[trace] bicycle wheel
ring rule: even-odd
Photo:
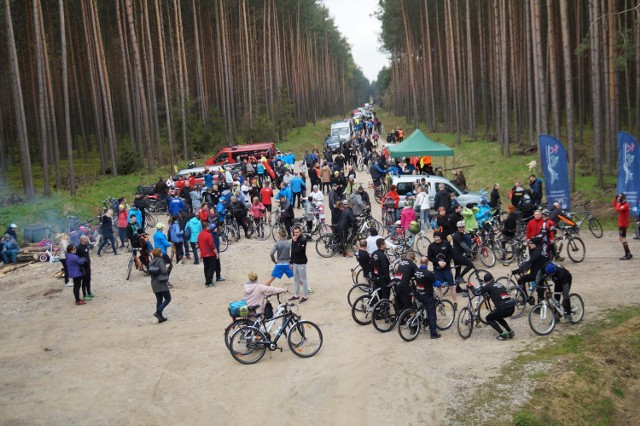
[[[256,238],[260,241],[265,241],[269,239],[271,237],[272,229],[264,219],[262,219],[255,225],[256,231]]]
[[[349,306],[353,306],[354,301],[361,296],[369,293],[370,288],[368,284],[355,284],[349,291],[347,297]]]
[[[430,239],[427,237],[421,234],[419,234],[416,239],[415,242],[415,246],[414,246],[417,252],[422,256],[426,256],[428,251],[428,248],[431,243]]]
[[[362,273],[362,268],[359,264],[357,265],[351,269],[351,273],[352,281],[354,285],[358,284],[358,278],[360,278]]]
[[[224,252],[227,250],[229,243],[229,242],[226,236],[222,235],[219,235],[220,247],[220,252]]]
[[[132,270],[134,261],[134,259],[132,256],[129,260],[127,268],[127,271],[126,280],[129,280]]]
[[[273,239],[273,240],[277,242],[279,238],[279,232],[281,227],[281,223],[279,222],[275,222],[272,226],[271,235]]]
[[[335,237],[332,235],[325,235],[316,241],[316,250],[319,255],[324,258],[329,258],[334,256],[338,251],[338,245],[335,241]]]
[[[517,318],[521,317],[524,313],[527,303],[527,298],[525,294],[523,289],[518,286],[507,287],[507,291],[510,297],[515,300],[515,308],[514,313],[510,318]]]
[[[396,325],[398,317],[394,304],[389,299],[383,299],[374,306],[372,318],[372,322],[375,329],[383,333],[391,331]]]
[[[483,282],[485,274],[489,272],[486,270],[480,269],[476,269],[468,273],[467,278],[466,277],[468,284],[469,284],[476,288],[478,288],[481,283]]]
[[[231,338],[236,331],[242,328],[252,325],[252,321],[246,318],[240,318],[232,322],[225,328],[224,335],[225,344],[228,349],[230,349]]]
[[[147,212],[145,216],[145,228],[153,228],[155,227],[157,223],[157,219],[154,215]]]
[[[575,324],[579,323],[584,317],[584,304],[581,297],[578,294],[572,293],[569,295],[569,299],[571,307],[572,323]]]
[[[314,356],[321,349],[323,342],[323,336],[321,330],[314,322],[303,320],[295,323],[291,328],[288,333],[287,339],[290,350],[296,355],[303,358],[308,358]]]
[[[493,303],[489,297],[486,297],[482,302],[478,309],[478,320],[483,324],[487,325],[488,323],[485,317],[495,309]]]
[[[417,314],[416,309],[405,309],[400,315],[398,319],[398,331],[400,336],[404,341],[409,342],[415,340],[419,334],[421,329],[421,323],[420,318]]]
[[[496,262],[496,256],[494,251],[491,247],[484,243],[479,249],[478,256],[481,262],[485,267],[490,268],[494,266]]]
[[[353,318],[356,323],[360,325],[367,325],[371,323],[371,315],[373,308],[372,299],[372,295],[366,294],[361,296],[354,301],[351,309]]]
[[[448,300],[440,300],[436,305],[436,325],[439,330],[445,330],[449,329],[452,325],[454,321],[455,317],[455,312],[454,307],[452,302]]]
[[[598,238],[602,238],[603,234],[603,230],[602,226],[596,218],[592,217],[588,220],[589,229],[594,236],[594,237]]]
[[[230,353],[235,360],[243,364],[253,364],[258,362],[264,355],[267,348],[265,342],[268,341],[264,333],[255,327],[250,326],[236,330],[230,340]]]
[[[586,250],[585,246],[582,240],[578,237],[570,237],[567,243],[566,251],[569,257],[573,262],[578,263],[582,262],[585,258]]]
[[[317,226],[317,228],[316,233],[321,237],[325,235],[330,235],[334,232],[330,225],[326,224],[327,223],[322,223]]]
[[[544,302],[535,305],[529,314],[529,325],[533,332],[539,335],[547,335],[552,332],[556,324],[556,315],[552,308]]]
[[[472,334],[474,322],[472,312],[468,307],[464,307],[460,312],[458,316],[457,325],[457,329],[459,334],[461,338],[466,339]]]

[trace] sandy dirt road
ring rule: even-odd
[[[344,425],[449,423],[452,405],[461,403],[460,390],[482,384],[498,373],[500,367],[521,351],[554,337],[539,338],[530,331],[525,316],[511,322],[517,334],[514,340],[497,342],[493,331],[487,327],[475,330],[470,339],[463,341],[453,327],[434,342],[424,333],[413,343],[404,343],[395,331],[385,334],[354,324],[346,299],[354,259],[320,259],[313,244],[309,246],[309,280],[315,292],[299,309],[303,317],[318,323],[324,334],[324,346],[318,355],[307,360],[296,357],[287,348],[268,354],[256,365],[244,366],[232,359],[223,342],[223,330],[229,322],[226,303],[240,298],[248,270],[257,271],[262,281],[270,274],[272,264],[267,256],[272,243],[241,240],[222,254],[223,274],[228,280],[215,288],[205,288],[202,265],[176,265],[172,276],[173,300],[165,312],[170,320],[160,326],[152,315],[156,306],[149,279],[135,270],[130,281],[124,279],[128,255],[93,257],[95,299],[84,306],[74,306],[71,290],[51,276],[60,264],[35,264],[0,277],[0,342],[0,422],[4,424],[245,424],[250,423]],[[607,232],[602,240],[583,234],[588,255],[584,263],[563,262],[574,275],[573,290],[581,294],[587,307],[585,321],[595,321],[601,310],[640,302],[640,243],[631,239],[631,248],[638,258],[626,263],[618,260],[622,252],[615,233]],[[554,335],[576,332],[571,327],[560,323]],[[496,277],[507,273],[508,269],[500,265],[490,269]],[[478,368],[478,361],[493,364],[495,368]]]

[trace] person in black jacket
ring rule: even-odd
[[[410,281],[413,279],[418,268],[415,263],[415,254],[412,250],[401,260],[397,268],[394,278],[400,281],[399,282],[396,288],[396,299],[399,303],[397,312],[401,312],[406,309],[410,308],[412,306],[411,299]]]
[[[497,182],[493,188],[490,195],[490,207],[493,209],[497,209],[501,206],[501,201],[499,192],[500,186]]]
[[[338,223],[336,225],[336,232],[339,237],[340,244],[339,249],[342,250],[343,257],[352,257],[347,253],[346,240],[352,227],[356,225],[356,220],[352,210],[353,203],[350,203],[342,208],[341,213],[339,217]],[[338,204],[342,204],[339,200]]]
[[[85,300],[91,300],[95,297],[91,290],[91,264],[89,252],[90,251],[89,238],[84,235],[80,237],[80,244],[76,248],[76,255],[81,258],[85,262],[82,266],[84,277],[83,275],[81,286],[83,294]]]
[[[549,262],[538,273],[536,279],[536,285],[540,285],[546,277],[550,277],[555,284],[554,293],[562,293],[562,304],[564,312],[564,317],[566,322],[572,322],[571,309],[569,294],[572,282],[572,274],[567,269],[560,265]],[[557,294],[556,299],[561,302],[560,298]]]
[[[363,271],[363,275],[368,283],[372,278],[372,272],[371,257],[367,250],[367,243],[366,239],[359,240],[359,249],[355,255],[357,260]]]
[[[376,242],[377,249],[371,256],[371,261],[373,273],[373,281],[375,286],[380,289],[379,295],[381,299],[389,299],[390,295],[390,289],[388,286],[390,282],[390,263],[385,251],[386,246],[384,238],[379,238]]]
[[[484,285],[474,290],[474,294],[479,295],[487,293],[495,306],[494,310],[486,316],[487,323],[499,333],[496,340],[504,340],[513,338],[515,334],[504,319],[512,316],[515,310],[515,300],[510,297],[505,287],[500,283],[495,282],[492,274],[486,273],[483,279]],[[505,331],[502,330],[500,326],[504,327]]]
[[[472,252],[471,248],[467,240],[467,237],[464,231],[465,227],[465,222],[462,220],[457,223],[457,228],[456,232],[452,234],[453,250],[453,255],[452,259],[455,265],[455,282],[458,283],[464,282],[464,277],[470,270],[475,269],[473,262],[468,258],[471,256]],[[466,267],[462,270],[462,266]]]
[[[444,240],[442,233],[436,231],[434,234],[434,241],[429,245],[427,257],[432,263],[434,267],[434,273],[437,280],[451,287],[455,286],[455,282],[450,269],[450,263],[453,256],[453,251],[448,241]],[[455,289],[451,292],[454,303],[454,309],[457,309],[457,295]]]
[[[433,208],[438,211],[440,207],[444,207],[447,212],[450,208],[450,197],[449,193],[445,188],[444,183],[439,183],[439,190],[436,194],[434,200],[434,204]]]
[[[461,214],[463,207],[456,202],[453,208],[453,212],[449,215],[448,220],[448,235],[452,235],[457,231],[458,227],[458,222],[463,221],[464,220]]]
[[[525,284],[536,280],[539,272],[550,259],[544,255],[541,248],[542,242],[542,237],[534,237],[528,241],[530,252],[530,260],[522,264],[516,269],[512,271],[512,273],[519,274],[529,271],[529,272],[518,279],[518,284],[522,287],[527,295],[527,288]],[[539,302],[544,296],[543,289],[537,288],[538,298]],[[528,298],[530,305],[533,301],[532,298]]]
[[[309,292],[306,267],[308,262],[306,252],[307,241],[299,226],[295,226],[293,230],[293,235],[291,245],[291,258],[290,262],[294,275],[294,296],[289,300],[298,300],[300,286],[302,283],[303,293],[300,303],[306,302],[308,300]]]
[[[247,211],[246,207],[243,203],[239,202],[235,196],[231,196],[231,203],[229,207],[229,210],[238,225],[243,229],[245,238],[249,239],[248,231],[247,216]]]
[[[146,225],[146,208],[148,207],[148,203],[146,199],[143,198],[143,194],[139,193],[135,194],[134,202],[134,206],[138,208],[138,209],[141,213],[142,219],[142,223],[138,224],[140,227],[144,228]]]
[[[117,245],[116,244],[114,236],[113,225],[112,217],[113,217],[113,209],[108,209],[106,213],[102,217],[102,222],[100,230],[103,240],[98,249],[97,254],[99,256],[101,256],[101,251],[104,246],[109,242],[110,242],[113,249],[113,255],[119,255],[116,250]]]
[[[426,308],[431,339],[436,339],[441,337],[437,330],[436,300],[433,288],[442,286],[441,284],[432,272],[428,270],[428,265],[429,259],[426,257],[422,257],[420,263],[420,264],[415,273],[416,299],[422,303],[423,303]]]

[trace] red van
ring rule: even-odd
[[[222,165],[226,163],[238,163],[251,156],[252,156],[259,160],[263,156],[269,159],[275,158],[276,152],[275,145],[270,142],[266,143],[239,145],[223,148],[219,153],[205,161],[205,166]]]

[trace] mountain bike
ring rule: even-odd
[[[136,248],[131,250],[131,255],[127,267],[126,280],[130,280],[131,273],[135,265],[136,269],[148,274],[147,264],[146,266],[139,256],[140,248]]]
[[[372,316],[372,323],[375,329],[383,333],[391,331],[397,323],[400,314],[399,309],[399,303],[396,292],[396,289],[399,284],[399,280],[393,280],[389,286],[391,289],[391,294],[389,299],[382,299],[373,307]]]
[[[289,348],[295,355],[304,358],[311,357],[318,353],[323,343],[323,336],[319,327],[311,321],[302,320],[301,316],[289,309],[298,305],[286,303],[282,314],[266,320],[262,317],[258,318],[259,326],[249,326],[240,328],[231,336],[229,348],[232,357],[237,361],[243,364],[254,364],[261,360],[267,349],[271,351],[282,350],[277,344],[280,337],[285,334]],[[262,325],[267,321],[274,321],[282,319],[281,324],[278,328],[272,340],[270,334],[262,331]]]
[[[576,227],[580,230],[582,225],[586,221],[591,232],[596,238],[603,238],[603,230],[602,226],[598,220],[593,216],[587,208],[592,201],[593,200],[589,200],[583,204],[584,211],[580,212],[569,212],[569,218],[573,220],[574,217],[580,219],[576,221]]]
[[[529,325],[533,332],[539,335],[548,335],[553,331],[558,321],[565,314],[559,299],[562,297],[562,293],[551,292],[550,284],[544,284],[540,286],[544,289],[544,297],[542,301],[533,307],[529,314]],[[574,324],[580,323],[584,316],[584,304],[581,297],[575,293],[571,293],[568,295],[571,307],[570,313],[571,317],[570,323]]]
[[[487,324],[485,316],[493,310],[493,304],[486,292],[478,296],[471,291],[474,289],[469,286],[467,292],[468,299],[467,306],[460,311],[457,322],[457,329],[460,336],[464,339],[466,339],[471,336],[474,326],[480,329],[481,324]]]
[[[561,256],[562,250],[566,245],[566,251],[568,256],[573,262],[578,263],[582,262],[585,259],[586,249],[584,242],[577,236],[578,229],[575,225],[571,227],[566,227],[562,228],[562,235],[560,239],[556,239],[556,250],[557,256]]]
[[[529,290],[527,290],[527,282],[520,286],[517,281],[512,278],[514,274],[511,270],[508,275],[497,278],[495,281],[505,287],[510,297],[516,301],[514,313],[510,318],[519,318],[524,314],[527,304],[533,305],[535,300],[533,294],[535,287],[535,282],[529,283],[531,284]]]
[[[423,325],[425,330],[428,328],[428,319],[426,306],[416,299],[413,308],[407,309],[402,312],[398,320],[399,325],[398,330],[400,337],[404,340],[408,342],[415,340],[419,334]],[[455,318],[455,312],[452,301],[446,300],[442,300],[434,293],[436,301],[436,325],[439,330],[448,330],[452,325]]]
[[[369,325],[372,321],[372,317],[373,309],[377,303],[381,300],[380,293],[380,286],[371,292],[363,295],[359,297],[353,302],[351,311],[352,317],[357,324],[362,325]]]

